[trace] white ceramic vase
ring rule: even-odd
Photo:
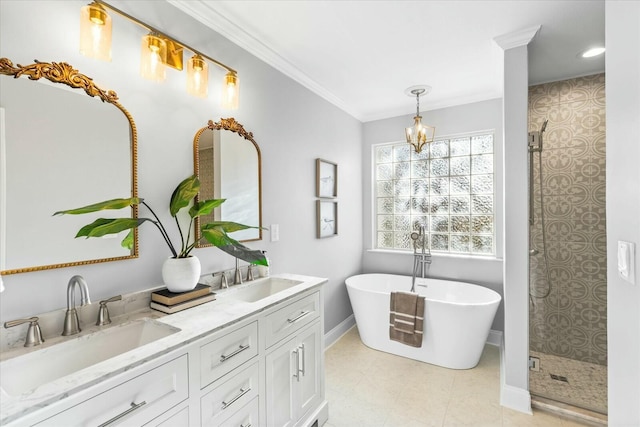
[[[168,290],[175,293],[185,292],[195,288],[200,277],[201,269],[201,265],[199,259],[193,255],[186,258],[169,258],[164,261],[162,268],[162,275],[164,283]]]

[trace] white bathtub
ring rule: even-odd
[[[363,274],[350,277],[345,281],[353,309],[359,333],[364,344],[374,349],[452,369],[470,369],[478,364],[496,312],[502,297],[493,290],[472,284],[454,281],[431,279],[416,279],[416,290],[419,295],[425,296],[424,336],[421,348],[411,347],[389,339],[389,317],[390,293],[397,290],[410,291],[412,277],[387,274]]]

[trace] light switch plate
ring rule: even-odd
[[[271,224],[270,229],[271,242],[274,242],[279,241],[279,224]]]
[[[617,260],[617,268],[619,277],[632,284],[635,284],[635,243],[632,242],[618,241]]]

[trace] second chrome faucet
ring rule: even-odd
[[[77,285],[80,288],[81,298],[81,306],[83,306],[91,303],[87,284],[83,276],[75,275],[69,281],[67,288],[67,309],[64,322],[62,336],[74,335],[79,333],[81,330],[75,303],[75,291]]]

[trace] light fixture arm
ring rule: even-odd
[[[216,65],[226,70],[234,75],[237,75],[237,71],[221,62],[216,60],[205,54],[191,47],[164,33],[156,28],[151,26],[127,13],[109,4],[102,0],[94,0],[94,3],[114,12],[132,22],[146,29],[150,32],[156,34],[162,38],[170,40],[177,45],[192,52],[196,55],[199,55]]]

